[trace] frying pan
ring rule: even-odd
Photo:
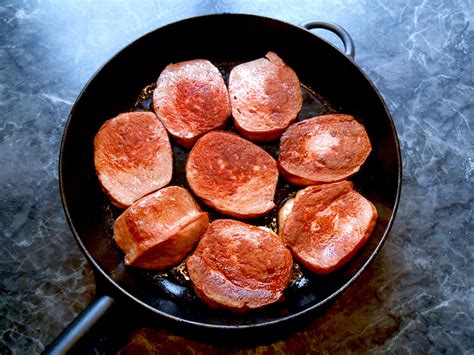
[[[337,25],[312,21],[304,23],[299,27],[270,18],[239,14],[218,14],[187,19],[158,29],[136,40],[117,54],[96,73],[83,90],[72,109],[63,136],[59,163],[60,191],[66,216],[75,238],[99,279],[107,284],[87,309],[48,347],[47,352],[62,353],[70,349],[113,304],[116,297],[122,297],[143,308],[146,312],[186,326],[228,332],[243,330],[253,331],[283,324],[315,312],[347,288],[362,272],[380,249],[388,234],[395,216],[401,188],[401,159],[396,129],[380,94],[354,61],[354,45],[348,33]],[[152,272],[123,266],[123,255],[113,241],[113,221],[121,213],[109,201],[101,189],[95,174],[93,160],[93,139],[103,122],[121,112],[150,109],[152,85],[168,63],[200,58],[207,58],[219,68],[227,81],[230,69],[236,64],[262,57],[269,51],[276,52],[297,74],[302,84],[304,104],[298,120],[330,112],[353,114],[366,127],[373,149],[362,169],[352,179],[357,189],[376,206],[379,216],[374,232],[368,242],[347,265],[329,276],[314,276],[302,267],[295,267],[293,278],[286,292],[284,301],[261,310],[243,314],[236,314],[207,307],[194,295],[181,265],[165,272]],[[173,143],[174,159],[174,176],[171,184],[187,186],[183,168],[187,152]],[[344,53],[310,32],[311,28],[324,28],[338,35],[345,46]],[[280,179],[275,200],[277,207],[297,190]],[[270,215],[250,223],[275,227],[276,208]],[[276,157],[278,141],[260,145]],[[229,122],[228,130],[234,129]]]

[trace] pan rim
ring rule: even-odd
[[[67,118],[61,141],[58,169],[59,183],[61,200],[66,219],[74,237],[82,252],[95,271],[99,272],[110,284],[124,296],[150,311],[156,314],[176,322],[209,329],[220,330],[226,330],[237,329],[241,330],[262,328],[281,324],[304,316],[320,308],[337,297],[351,285],[369,265],[377,255],[384,244],[393,225],[399,204],[402,182],[402,159],[399,141],[395,125],[387,106],[379,91],[365,73],[352,58],[348,57],[333,45],[304,28],[278,19],[251,14],[239,13],[217,13],[185,18],[159,27],[141,36],[125,46],[101,65],[86,83],[76,99]],[[67,203],[65,193],[63,173],[64,148],[70,128],[72,119],[79,103],[91,84],[103,69],[117,56],[135,45],[140,41],[158,31],[168,27],[180,25],[184,22],[223,16],[253,18],[282,24],[297,30],[307,32],[337,51],[356,68],[370,86],[377,96],[387,116],[394,139],[398,164],[397,189],[392,212],[385,230],[379,242],[367,260],[360,268],[343,286],[320,302],[295,313],[276,319],[250,324],[233,325],[215,324],[190,320],[173,315],[151,306],[133,295],[121,286],[106,273],[94,259],[85,246],[74,225]]]

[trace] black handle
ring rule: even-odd
[[[332,32],[340,38],[343,43],[344,47],[344,51],[346,55],[355,60],[355,48],[354,43],[350,35],[345,29],[338,25],[330,23],[317,21],[307,21],[300,24],[300,26],[308,30],[315,29],[324,29]]]
[[[74,348],[74,347],[83,337],[87,335],[93,326],[107,313],[114,303],[114,299],[106,295],[102,295],[95,299],[83,312],[79,314],[57,338],[45,349],[44,354],[65,354]]]

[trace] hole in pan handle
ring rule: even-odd
[[[338,25],[326,22],[314,21],[310,21],[312,20],[301,23],[300,26],[308,30],[315,29],[324,29],[334,33],[340,38],[343,43],[344,47],[344,53],[352,59],[355,59],[355,48],[354,43],[350,35],[345,29]]]
[[[71,351],[78,343],[82,339],[94,329],[94,325],[108,313],[116,301],[112,297],[105,295],[101,295],[91,302],[85,310],[80,313],[44,351],[44,354],[65,354]]]

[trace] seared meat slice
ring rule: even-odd
[[[261,148],[235,134],[221,131],[214,131],[208,133],[199,139],[189,154],[186,166],[186,174],[189,185],[192,190],[204,203],[222,213],[231,216],[239,218],[256,218],[269,212],[275,206],[273,201],[278,177],[278,171],[275,160]]]
[[[308,187],[298,192],[295,198],[288,200],[279,212],[279,233],[295,258],[309,269],[316,273],[325,274],[332,272],[350,260],[355,254],[366,242],[374,229],[378,214],[373,204],[354,190],[351,181],[341,182]]]
[[[296,185],[304,186],[344,180],[358,171],[367,158],[371,151],[371,145],[364,127],[355,120],[353,116],[340,114],[330,114],[316,117],[299,122],[290,126],[283,134],[280,143],[279,170],[288,181]]]
[[[279,138],[286,127],[295,120],[302,107],[302,97],[300,83],[294,71],[289,67],[274,52],[268,52],[265,57],[236,66],[231,70],[229,81],[229,92],[235,125],[243,136],[253,141],[269,141]]]
[[[208,213],[203,212],[187,190],[176,186],[171,186],[160,190],[137,201],[130,207],[114,222],[114,238],[117,244],[125,252],[125,264],[150,269],[163,269],[178,264],[194,247],[209,225]]]
[[[240,312],[259,308],[281,300],[283,296],[283,291],[290,280],[293,262],[289,251],[277,235],[268,230],[232,220],[215,220],[211,224],[192,255],[186,261],[186,265],[190,279],[197,294],[203,301],[212,307],[224,308]]]
[[[94,141],[94,160],[96,172],[99,180],[104,191],[115,205],[121,208],[126,208],[138,199],[167,185],[171,180],[173,168],[173,161],[171,147],[166,130],[154,114],[149,112],[131,112],[120,114],[116,117],[105,122],[96,135]]]
[[[188,148],[192,146],[199,136],[211,130],[222,127],[229,116],[231,111],[227,89],[222,76],[217,68],[209,60],[197,59],[168,65],[159,76],[153,98],[153,104],[154,110],[158,117],[163,123],[168,131],[176,140],[180,144]]]

